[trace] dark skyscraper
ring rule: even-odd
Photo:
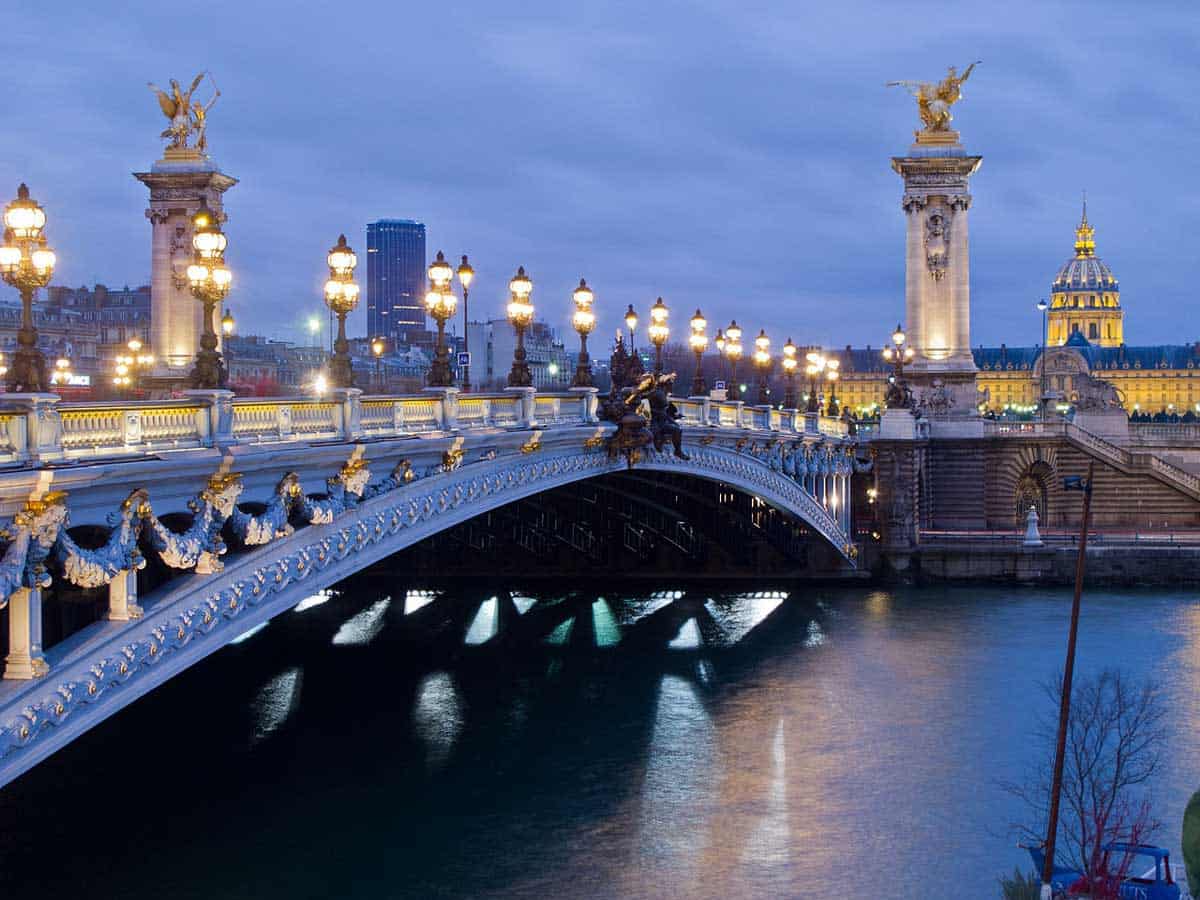
[[[367,309],[368,331],[371,336],[382,335],[407,343],[410,335],[426,329],[424,302],[426,269],[425,227],[423,223],[405,219],[382,219],[367,225]]]

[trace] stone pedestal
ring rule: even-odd
[[[1074,415],[1073,422],[1077,426],[1114,444],[1127,447],[1130,443],[1129,419],[1124,410],[1119,408],[1091,410],[1077,410]]]
[[[450,431],[457,430],[457,398],[460,392],[457,387],[424,387],[421,392],[437,398],[441,405],[441,426],[443,430]]]
[[[904,180],[902,207],[906,216],[906,335],[916,355],[907,367],[907,377],[922,415],[936,424],[940,420],[958,420],[954,429],[974,431],[960,421],[978,419],[978,397],[975,379],[976,370],[970,343],[970,303],[968,213],[972,201],[967,182],[980,165],[983,158],[966,154],[955,131],[938,134],[921,134],[906,156],[893,158],[892,167]]]
[[[135,177],[150,189],[150,202],[146,215],[152,225],[151,274],[151,296],[152,318],[151,350],[155,356],[155,375],[164,377],[187,372],[194,360],[203,328],[203,305],[192,296],[186,278],[186,268],[192,258],[192,215],[199,209],[201,197],[222,222],[226,217],[223,212],[223,193],[237,183],[237,179],[221,173],[215,163],[204,154],[192,148],[169,148],[149,172],[135,173]],[[220,337],[219,321],[214,321],[214,330]],[[214,320],[222,314],[218,307]]]
[[[983,157],[968,155],[954,136],[938,141],[922,140],[912,146],[907,156],[892,158],[893,169],[905,179],[902,206],[906,215],[906,331],[916,354],[908,369],[914,375],[924,372],[975,372],[970,342],[970,324],[968,211],[972,201],[967,181],[980,165]]]
[[[505,392],[519,396],[521,408],[520,422],[523,426],[531,428],[537,425],[535,399],[536,389],[532,387],[505,387]]]
[[[581,405],[580,412],[581,421],[587,424],[593,424],[598,422],[598,399],[599,389],[592,386],[569,387],[569,392],[579,396]]]
[[[44,676],[50,670],[43,656],[42,643],[42,594],[40,588],[19,588],[12,593],[8,603],[9,626],[9,648],[4,674],[5,679],[28,680]]]
[[[914,440],[916,436],[916,418],[909,409],[885,409],[880,415],[880,421],[878,437],[881,440]]]

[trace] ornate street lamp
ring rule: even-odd
[[[224,337],[229,337],[233,335],[236,325],[235,320],[230,310],[227,307],[220,321],[221,330]]]
[[[730,388],[733,393],[732,400],[740,400],[741,394],[737,382],[737,364],[742,355],[743,349],[741,342],[742,331],[734,319],[725,331],[725,353],[729,361],[730,371]],[[727,399],[730,394],[727,390]]]
[[[228,238],[221,231],[217,215],[207,207],[202,197],[200,207],[192,217],[193,231],[193,263],[187,267],[187,276],[193,296],[203,304],[203,330],[191,378],[193,388],[202,389],[224,388],[227,383],[227,373],[221,354],[217,351],[218,339],[214,329],[215,310],[230,290],[232,274],[223,261]]]
[[[826,377],[830,385],[830,396],[827,408],[827,415],[831,417],[835,417],[839,415],[839,409],[836,397],[836,382],[840,375],[840,361],[835,358],[831,358],[826,361]]]
[[[662,348],[669,335],[668,319],[669,311],[659,296],[650,311],[651,322],[647,329],[648,337],[655,347],[656,354],[654,372],[656,376],[663,373],[662,354]]]
[[[637,325],[639,320],[632,304],[629,304],[624,319],[629,332],[629,348],[631,355],[635,350],[634,338]]]
[[[760,329],[760,333],[755,340],[754,362],[759,374],[757,403],[761,406],[769,404],[769,393],[768,380],[772,364],[772,359],[769,351],[770,345],[769,337],[765,334],[765,329]]]
[[[893,365],[893,373],[889,378],[889,385],[885,398],[886,408],[906,408],[909,404],[909,397],[904,380],[904,364],[915,356],[911,346],[906,346],[906,335],[902,326],[898,325],[891,337],[892,345],[883,349],[883,358]]]
[[[533,321],[534,308],[530,300],[532,284],[523,267],[519,267],[516,274],[509,284],[510,292],[510,301],[507,307],[508,318],[515,330],[517,338],[512,367],[507,380],[508,387],[532,387],[532,376],[527,361],[524,340],[525,331]]]
[[[347,244],[343,233],[327,255],[330,277],[325,284],[324,300],[331,313],[337,316],[337,330],[333,353],[330,362],[329,385],[336,388],[349,388],[353,386],[353,371],[348,342],[345,332],[345,317],[357,307],[360,290],[352,278],[357,262],[356,254]]]
[[[820,403],[818,397],[817,385],[818,379],[825,371],[827,361],[823,355],[817,352],[811,352],[806,355],[806,372],[810,380],[810,388],[808,400],[806,406],[806,413],[813,414],[820,412]]]
[[[463,351],[469,361],[470,357],[468,337],[469,324],[468,319],[468,299],[469,289],[475,274],[469,263],[467,255],[463,253],[457,273],[462,288],[463,298]],[[469,373],[471,365],[467,362],[463,367],[461,391],[466,392],[470,390]]]
[[[782,349],[781,365],[783,369],[785,380],[785,390],[783,402],[783,408],[793,410],[798,406],[795,385],[795,377],[798,361],[796,357],[797,349],[789,337]]]
[[[73,376],[70,366],[70,360],[64,356],[56,359],[54,371],[51,373],[50,380],[52,384],[57,386],[68,384]]]
[[[582,277],[578,286],[572,296],[576,307],[573,317],[573,325],[580,336],[581,348],[572,387],[593,387],[592,372],[587,347],[587,336],[595,327],[595,316],[592,310],[594,299],[593,292]]]
[[[4,213],[4,239],[0,251],[0,277],[20,292],[22,304],[22,321],[17,338],[18,346],[7,372],[8,391],[43,392],[48,390],[48,384],[45,357],[37,347],[38,335],[33,323],[32,304],[36,290],[47,285],[51,278],[56,261],[55,253],[48,248],[43,231],[46,220],[45,211],[30,198],[27,185],[19,185],[17,198],[8,205]]]
[[[371,351],[374,357],[375,379],[375,389],[383,393],[383,382],[381,370],[381,358],[386,348],[386,345],[383,337],[379,336],[374,338],[371,342]]]
[[[702,372],[703,354],[707,346],[708,340],[706,334],[707,322],[698,308],[690,321],[690,327],[689,344],[696,357],[696,368],[691,387],[691,395],[697,397],[702,396],[707,393],[707,386]]]
[[[458,301],[451,288],[453,269],[445,260],[442,252],[438,251],[435,260],[429,267],[428,272],[430,288],[425,297],[426,310],[435,319],[438,327],[434,358],[430,372],[428,382],[431,387],[452,387],[454,383],[454,375],[449,359],[449,350],[446,343],[445,324],[454,314]]]
[[[141,372],[154,364],[154,354],[142,353],[143,344],[141,340],[135,337],[129,340],[126,345],[129,353],[117,355],[114,361],[115,365],[114,370],[113,384],[119,388],[137,389]]]

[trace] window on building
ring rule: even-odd
[[[1095,340],[1099,338],[1099,328],[1097,323],[1093,322],[1088,325],[1089,334],[1088,335],[1089,339]]]

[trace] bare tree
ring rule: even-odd
[[[1143,842],[1152,838],[1162,825],[1153,817],[1151,789],[1161,766],[1166,737],[1166,710],[1158,685],[1150,680],[1134,683],[1118,670],[1107,669],[1092,677],[1075,682],[1067,737],[1058,842],[1064,853],[1090,880],[1109,878],[1115,873],[1105,870],[1103,846],[1114,841]],[[1061,692],[1061,678],[1044,686],[1050,704],[1035,728],[1034,738],[1047,752],[1023,784],[1010,784],[1005,787],[1027,805],[1034,821],[1015,826],[1023,838],[1040,843],[1044,838],[1049,805],[1057,722],[1051,712],[1058,709]],[[1129,862],[1109,861],[1109,866],[1127,867]]]

